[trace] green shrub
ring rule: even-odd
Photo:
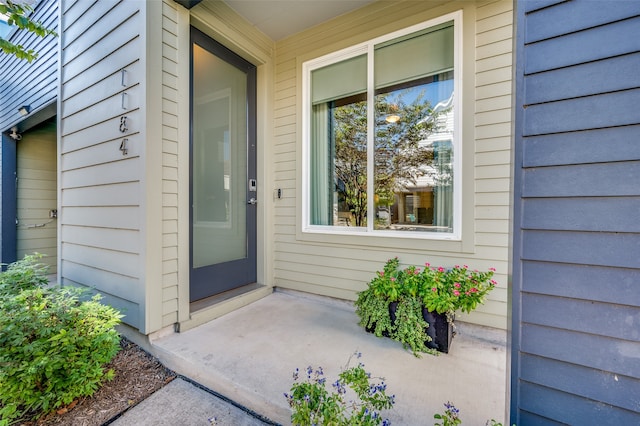
[[[46,270],[37,265],[37,259],[29,258],[12,265],[6,272],[0,274],[0,366],[0,426],[7,425],[24,415],[45,414],[82,396],[90,396],[97,390],[102,382],[113,377],[113,371],[105,372],[104,365],[113,359],[119,349],[119,336],[114,327],[119,323],[121,315],[113,308],[100,304],[98,295],[82,302],[83,290],[72,287],[46,287],[41,279]],[[11,282],[14,278],[16,286],[12,287]]]
[[[22,290],[31,289],[44,286],[48,284],[48,279],[46,275],[47,271],[47,266],[38,262],[44,256],[37,253],[30,255],[26,255],[23,259],[10,264],[5,272],[0,273],[0,298],[16,295]]]

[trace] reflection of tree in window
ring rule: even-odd
[[[367,135],[366,112],[366,101],[357,99],[365,97],[361,96],[333,102],[331,107],[332,117],[331,124],[334,131],[331,132],[334,152],[334,160],[333,165],[334,169],[338,222],[343,219],[349,226],[353,218],[355,226],[366,226],[367,198],[366,192],[367,188]]]
[[[436,115],[442,111],[434,111],[429,100],[424,99],[425,92],[419,83],[413,87],[407,85],[377,94],[375,102],[375,114],[374,199],[376,207],[387,212],[394,203],[396,194],[406,192],[409,187],[417,185],[420,178],[427,176],[438,176],[438,168],[434,167],[434,145],[425,143],[428,137],[440,126]],[[332,116],[330,133],[333,139],[334,161],[333,160],[338,219],[344,218],[344,212],[350,213],[355,226],[366,226],[367,210],[367,199],[366,102],[358,97],[353,97],[346,99],[332,102],[329,108]],[[389,214],[377,215],[382,223],[388,224]],[[388,118],[391,113],[400,119],[391,123]]]
[[[367,227],[368,223],[376,230],[453,231],[453,136],[454,118],[453,22],[449,21],[417,32],[404,35],[375,45],[373,62],[367,60],[367,53],[314,69],[311,73],[311,102],[312,106],[310,152],[310,225],[323,225]],[[373,98],[366,97],[371,83],[374,87]],[[369,164],[372,174],[367,174],[368,158],[372,158],[373,164]],[[369,108],[374,123],[367,123]],[[374,212],[367,211],[371,204]],[[374,134],[367,134],[370,127]]]

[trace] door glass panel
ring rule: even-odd
[[[247,258],[246,220],[247,192],[247,77],[245,73],[197,45],[193,45],[193,147],[193,268]]]

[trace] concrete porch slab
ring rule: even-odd
[[[302,294],[277,291],[271,295],[191,330],[162,337],[151,342],[151,350],[166,366],[216,392],[278,423],[290,424],[290,410],[283,395],[292,386],[292,372],[297,368],[322,366],[328,383],[333,382],[354,351],[362,352],[361,361],[373,377],[385,377],[388,394],[396,394],[396,403],[393,409],[384,413],[394,425],[432,425],[434,413],[444,411],[443,403],[450,401],[459,409],[465,426],[482,425],[489,419],[504,420],[506,397],[506,331],[458,323],[458,333],[453,340],[450,353],[433,356],[426,354],[417,359],[397,342],[366,333],[358,324],[352,303]]]

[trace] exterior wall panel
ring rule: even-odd
[[[638,253],[640,249],[640,235],[633,233],[580,232],[566,231],[540,231],[526,230],[523,236],[522,258],[530,260],[553,261],[588,265],[613,266],[633,268],[638,266]],[[589,247],[589,250],[575,250],[581,247]],[[633,214],[631,211],[626,214]]]
[[[563,0],[562,4],[540,10],[529,15],[527,28],[525,30],[525,42],[531,43],[568,34],[572,32],[576,32],[606,24],[629,19],[638,16],[637,6],[632,2],[621,1],[614,7],[593,7],[593,3],[587,1],[574,4]],[[563,26],[557,26],[557,19],[562,19]],[[530,1],[529,3],[535,3],[535,1]]]
[[[605,372],[615,381],[615,375],[623,375],[633,379],[638,377],[638,367],[634,360],[637,349],[635,342],[627,341],[600,335],[592,335],[588,333],[581,333],[565,329],[542,326],[534,324],[525,324],[522,328],[523,353],[550,359],[550,362],[560,361],[583,366]],[[548,343],[550,339],[558,344],[552,345]],[[571,376],[565,376],[568,381]],[[550,388],[552,384],[547,384]],[[588,352],[585,348],[589,348]]]
[[[529,278],[523,283],[522,290],[530,294],[542,294],[553,295],[566,298],[599,301],[625,305],[636,306],[640,305],[640,294],[637,290],[635,277],[631,274],[632,270],[607,266],[586,265],[533,261],[524,261],[522,266],[523,274]],[[590,281],[608,283],[601,286],[592,286],[587,293],[583,290],[584,283]]]
[[[177,113],[178,109],[177,83],[178,79],[177,65],[178,59],[178,11],[179,5],[173,1],[165,0],[162,5],[162,151],[163,155],[162,172],[163,213],[162,246],[162,326],[167,326],[178,322],[178,225],[178,178],[177,161],[178,151],[178,136],[179,130]],[[187,256],[187,251],[182,253]]]
[[[607,25],[603,25],[592,28],[584,28],[580,31],[569,33],[564,32],[561,37],[556,37],[529,45],[524,53],[526,57],[525,70],[527,74],[576,65],[601,59],[636,52],[640,47],[640,16],[620,21],[612,22]],[[554,55],[549,55],[548,51],[553,51]],[[582,48],[590,45],[589,49]]]
[[[25,31],[17,31],[9,34],[9,41],[25,46],[38,52],[38,58],[31,63],[21,60],[9,55],[1,55],[0,60],[0,68],[2,72],[2,84],[0,88],[0,130],[4,132],[24,119],[18,112],[18,108],[23,105],[30,105],[33,114],[55,101],[57,93],[57,50],[58,38],[51,36],[41,38]],[[57,26],[58,6],[57,1],[47,0],[40,3],[32,15],[32,19],[42,22],[45,27],[56,30]]]
[[[612,126],[620,126],[636,124],[640,118],[640,113],[634,107],[640,94],[640,90],[634,89],[585,97],[562,100],[546,104],[530,105],[525,124],[525,133],[537,135],[582,130],[586,128],[600,128]]]
[[[640,350],[640,292],[638,287],[640,232],[637,219],[640,212],[639,159],[640,116],[633,105],[640,88],[637,33],[640,5],[634,2],[620,2],[601,9],[588,2],[564,2],[539,8],[533,2],[517,3],[515,169],[514,175],[513,318],[511,424],[637,424],[640,420],[640,371],[636,357]]]
[[[533,104],[587,96],[602,93],[613,92],[636,88],[637,67],[640,62],[640,53],[631,53],[622,56],[611,58],[605,61],[598,61],[577,65],[571,68],[564,68],[548,72],[543,72],[529,76],[526,81],[525,91],[527,95],[527,101]],[[590,81],[589,85],[576,84],[572,85],[561,84],[568,79],[574,79],[578,81]],[[615,75],[615,78],[598,78],[603,75]]]
[[[532,198],[524,201],[525,210],[522,219],[523,226],[528,229],[612,232],[640,232],[640,224],[637,219],[640,215],[640,197],[619,197],[609,196],[605,197],[584,197],[580,199],[572,198]],[[618,207],[614,210],[610,209],[612,204]],[[567,221],[567,217],[572,217],[572,221]]]
[[[18,127],[19,134],[55,116],[55,104],[58,78],[57,69],[58,61],[57,52],[58,38],[51,36],[40,38],[26,31],[17,30],[6,35],[10,42],[28,47],[38,52],[38,58],[30,63],[5,54],[0,56],[1,81],[0,90],[0,130],[3,134],[1,155],[2,167],[2,177],[0,181],[0,191],[2,198],[2,208],[0,214],[1,227],[0,236],[1,243],[0,263],[11,263],[36,246],[23,246],[21,252],[17,251],[16,206],[16,155],[17,143],[8,136],[12,127]],[[54,0],[44,0],[39,2],[31,18],[42,23],[48,28],[57,30],[58,2]],[[31,108],[31,113],[25,118],[18,113],[18,108],[28,104]],[[46,251],[50,254],[49,261],[55,262],[55,248]],[[55,232],[45,238],[50,241],[55,240]],[[25,195],[24,190],[21,197]]]
[[[533,384],[527,383],[523,385],[523,393],[526,397],[527,404],[522,409],[528,416],[524,416],[521,424],[544,425],[573,424],[607,424],[613,417],[622,424],[637,424],[637,416],[633,411],[617,409],[599,402],[579,397],[567,392],[562,392]]]
[[[621,375],[613,377],[605,372],[559,361],[548,362],[544,358],[526,355],[523,359],[523,379],[531,383],[552,384],[554,388],[581,396],[596,401],[601,401],[633,411],[637,408],[638,403],[636,395],[640,393],[639,383]],[[572,376],[574,380],[566,380],[566,376]]]
[[[561,134],[539,135],[532,135],[527,138],[527,144],[523,146],[523,164],[527,167],[595,163],[640,160],[640,143],[628,143],[640,130],[640,126],[636,125],[598,129]]]
[[[374,237],[305,235],[300,232],[301,169],[301,65],[303,61],[445,14],[461,7],[444,2],[440,4],[413,2],[390,5],[380,2],[277,43],[274,125],[274,187],[283,189],[283,199],[275,201],[275,282],[277,286],[352,300],[389,258],[398,256],[405,265],[430,263],[451,266],[464,263],[478,269],[497,268],[497,279],[501,286],[491,294],[488,303],[469,316],[464,315],[461,320],[506,329],[506,279],[508,235],[510,162],[511,92],[511,3],[507,1],[480,2],[465,9],[465,53],[463,67],[467,67],[463,94],[467,124],[463,145],[464,154],[463,171],[469,178],[465,183],[466,233],[461,243],[426,240],[395,241],[391,238]],[[486,219],[492,223],[485,229]]]
[[[76,2],[62,1],[61,39],[60,132],[60,237],[61,257],[59,274],[62,283],[91,287],[104,296],[104,300],[122,311],[124,322],[141,330],[145,329],[144,250],[142,239],[144,229],[142,192],[144,177],[144,118],[140,109],[144,103],[142,86],[144,53],[143,34],[145,27],[143,2]],[[127,138],[128,153],[124,155],[120,149],[123,138]]]

